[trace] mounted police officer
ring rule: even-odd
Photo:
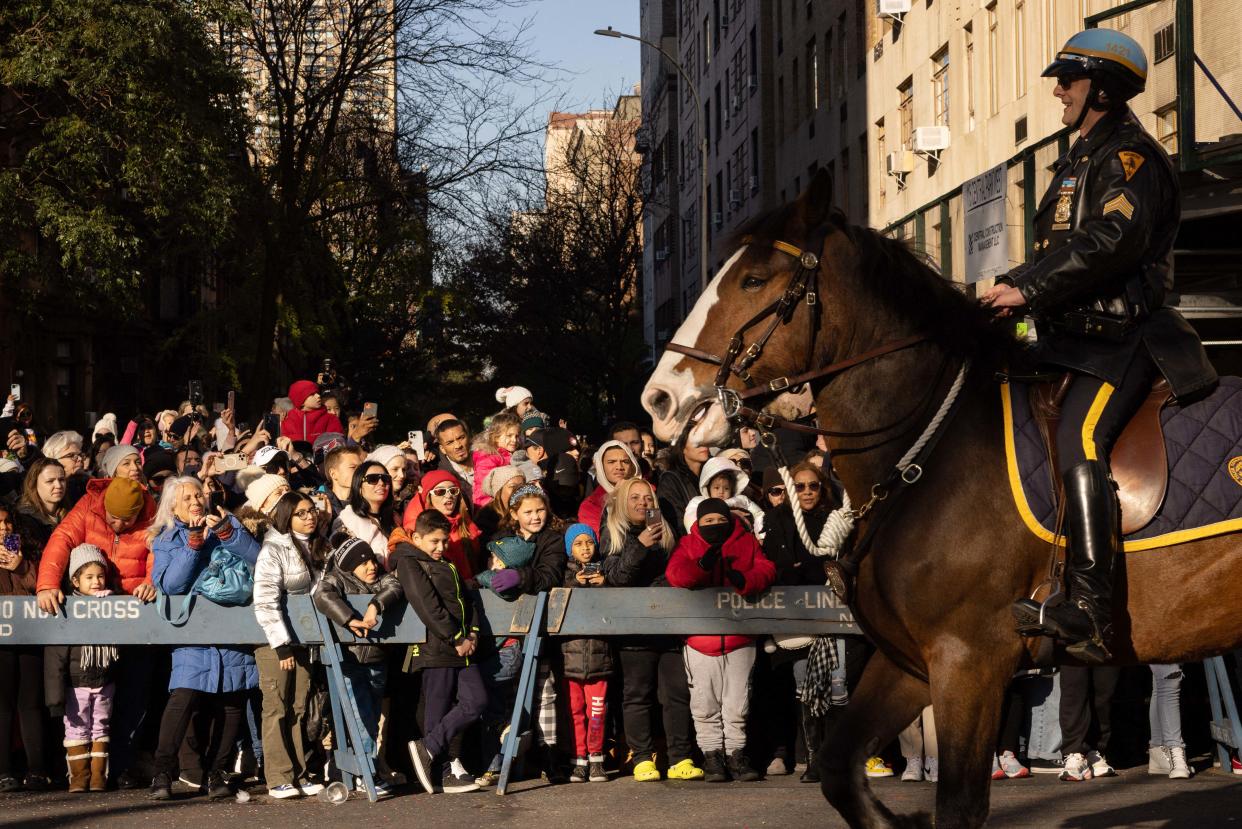
[[[1147,60],[1138,42],[1109,29],[1091,29],[1072,36],[1042,75],[1057,79],[1053,93],[1065,106],[1062,123],[1078,131],[1077,140],[1055,168],[1053,180],[1035,212],[1035,242],[1028,263],[1009,272],[980,298],[1004,315],[1024,306],[1037,321],[1039,362],[1071,370],[1075,374],[1064,400],[1057,436],[1059,472],[1064,483],[1069,551],[1069,601],[1045,607],[1029,599],[1018,600],[1013,609],[1020,633],[1050,635],[1066,641],[1068,654],[1089,664],[1108,661],[1115,556],[1120,546],[1120,510],[1109,466],[1109,454],[1124,425],[1147,397],[1157,373],[1166,377],[1176,398],[1181,402],[1210,392],[1217,379],[1196,334],[1175,309],[1164,305],[1173,286],[1172,251],[1181,213],[1176,172],[1160,144],[1144,130],[1126,103],[1146,86]]]

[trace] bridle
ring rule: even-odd
[[[790,323],[799,305],[803,300],[813,316],[811,328],[812,341],[808,349],[808,364],[813,361],[821,311],[819,289],[820,256],[810,249],[803,249],[784,241],[776,240],[769,243],[772,248],[795,259],[799,263],[781,296],[766,306],[739,327],[732,336],[724,357],[693,347],[671,342],[664,349],[719,367],[713,383],[718,403],[730,425],[754,425],[767,432],[779,427],[807,433],[837,437],[857,437],[878,434],[908,420],[923,407],[919,406],[889,425],[861,432],[835,432],[787,420],[745,404],[750,401],[775,396],[808,383],[836,375],[875,359],[926,342],[926,335],[913,335],[889,342],[874,349],[819,368],[810,369],[793,376],[780,376],[765,382],[758,382],[749,371],[779,327]],[[811,234],[813,244],[820,251],[833,227],[825,224]],[[748,347],[745,342],[747,331],[766,320],[768,324],[759,337]],[[747,387],[740,391],[727,386],[731,374],[739,378]],[[741,239],[743,246],[756,243],[754,237],[746,236]]]

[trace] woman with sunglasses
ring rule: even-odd
[[[396,527],[391,475],[383,464],[377,461],[365,461],[356,468],[351,484],[349,504],[332,523],[332,533],[343,531],[368,543],[386,570],[388,558],[388,538]]]
[[[285,492],[271,511],[271,528],[266,532],[257,560],[254,577],[254,611],[268,644],[254,651],[263,698],[261,722],[265,781],[271,798],[282,799],[316,794],[322,787],[309,781],[305,763],[304,722],[311,682],[311,665],[308,648],[294,643],[284,608],[286,596],[309,593],[329,549],[323,537],[321,515],[310,497],[297,492]]]
[[[452,563],[464,580],[472,582],[484,568],[482,545],[480,541],[482,532],[472,519],[466,504],[459,480],[451,472],[435,469],[424,475],[414,496],[405,510],[402,521],[404,532],[411,533],[419,515],[427,509],[435,509],[446,517],[450,524],[449,543],[444,558]]]

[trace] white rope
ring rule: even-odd
[[[829,515],[817,541],[812,540],[806,527],[802,509],[797,503],[794,481],[787,467],[781,467],[778,471],[786,487],[796,528],[804,547],[814,556],[838,558],[842,547],[854,529],[856,517],[848,492],[843,490],[842,505]],[[946,417],[962,388],[969,366],[968,360],[962,365],[954,382],[936,414],[910,449],[897,463],[897,468],[905,472],[939,428]]]

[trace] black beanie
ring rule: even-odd
[[[724,500],[717,498],[705,498],[699,504],[697,510],[697,519],[701,520],[705,515],[712,514],[718,514],[723,516],[731,521],[732,516],[730,508]]]
[[[370,545],[358,538],[351,538],[343,544],[336,550],[334,555],[339,569],[345,572],[351,572],[360,565],[369,560],[378,562],[377,557]]]

